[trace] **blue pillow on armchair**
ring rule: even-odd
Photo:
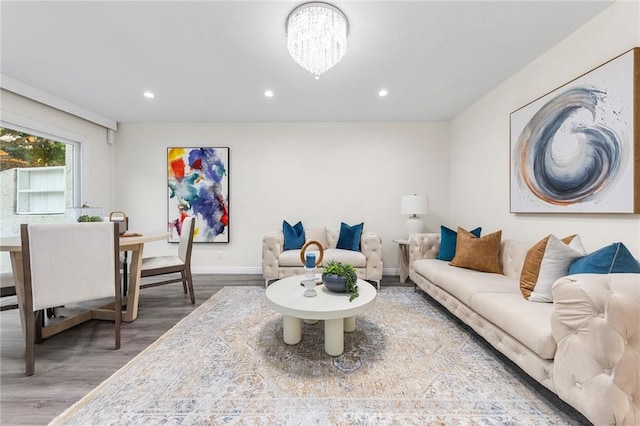
[[[358,251],[360,250],[360,241],[364,223],[361,223],[356,225],[350,226],[342,221],[341,225],[340,232],[336,248],[339,249]]]
[[[598,274],[621,273],[640,273],[640,263],[636,260],[623,243],[618,242],[602,248],[586,256],[579,258],[572,262],[569,268],[569,274],[590,273]]]
[[[454,259],[456,251],[457,232],[448,228],[444,226],[441,226],[441,231],[440,250],[438,256],[435,258],[441,260],[450,261]],[[475,237],[480,238],[482,228],[479,227],[470,231]]]
[[[288,250],[301,249],[305,242],[305,234],[303,226],[301,221],[292,226],[285,220],[283,223],[284,245],[284,251]]]

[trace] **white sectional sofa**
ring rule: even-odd
[[[376,233],[363,231],[360,240],[360,251],[336,249],[339,233],[324,227],[319,228],[313,228],[307,231],[308,239],[321,240],[324,250],[323,264],[332,259],[351,264],[356,270],[358,278],[375,282],[379,290],[383,272],[382,249],[382,241]],[[262,255],[262,265],[263,277],[267,286],[269,281],[295,275],[301,275],[305,273],[304,266],[300,258],[300,249],[284,251],[284,235],[281,229],[267,233],[263,238]],[[309,246],[309,250],[313,250],[316,246]],[[320,235],[320,238],[308,237]]]
[[[576,409],[596,425],[640,425],[640,274],[583,274],[567,276],[556,281],[553,287],[553,303],[530,302],[522,296],[519,285],[519,278],[526,254],[533,243],[511,240],[502,240],[500,254],[504,275],[477,271],[450,266],[449,262],[436,259],[440,245],[440,234],[414,234],[409,241],[410,258],[409,275],[414,283],[474,330],[528,374]]]

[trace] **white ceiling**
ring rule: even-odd
[[[97,1],[1,1],[1,73],[118,122],[340,121],[420,121],[449,120],[610,5],[611,1],[502,1],[337,1],[333,3],[345,13],[350,23],[347,52],[342,62],[317,80],[290,59],[286,47],[285,20],[292,9],[304,1],[189,1],[175,2],[161,1],[119,2]],[[141,96],[146,89],[157,95],[152,101]],[[390,92],[385,99],[376,95],[382,87]],[[263,96],[266,88],[275,91],[273,99]]]

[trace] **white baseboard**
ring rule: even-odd
[[[262,267],[196,267],[192,268],[193,275],[202,274],[253,274],[262,275]],[[383,275],[399,276],[399,268],[383,268]]]
[[[399,276],[400,272],[399,268],[383,268],[383,276],[388,276],[386,275],[393,276]]]

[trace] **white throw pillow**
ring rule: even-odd
[[[568,274],[570,264],[577,258],[585,256],[586,252],[578,234],[573,238],[569,244],[566,244],[554,235],[550,235],[547,244],[546,249],[541,263],[537,282],[528,300],[535,302],[553,302],[551,289],[554,282]]]
[[[305,229],[305,238],[307,242],[314,240],[319,242],[323,249],[327,249],[328,247],[327,235],[327,231],[326,227],[317,227],[313,228]],[[319,250],[315,245],[312,245],[307,249],[312,250]]]

